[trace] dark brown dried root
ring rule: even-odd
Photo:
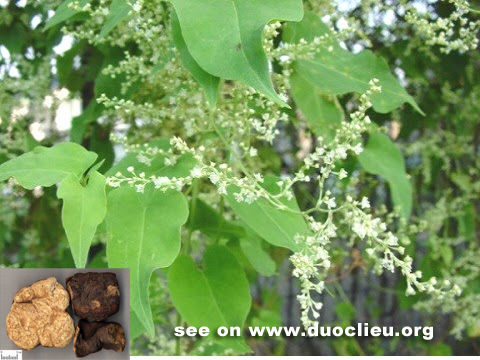
[[[72,308],[75,315],[83,319],[88,318],[97,321],[103,320],[119,311],[120,299],[120,293],[117,279],[115,273],[102,273],[90,272],[88,273],[78,273],[66,279],[66,284],[67,290],[70,295],[72,302]]]
[[[119,352],[123,352],[125,347],[125,334],[121,325],[117,323],[95,322],[89,323],[88,321],[81,319],[76,327],[73,349],[76,357],[80,358],[99,351],[103,349],[112,350]]]

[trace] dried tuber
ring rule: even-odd
[[[6,319],[7,336],[19,347],[25,350],[31,350],[39,345],[47,347],[64,347],[72,340],[75,330],[73,320],[69,314],[65,311],[69,304],[70,299],[67,292],[54,276],[37,282],[30,286],[20,289],[14,296],[12,307]]]
[[[117,279],[115,273],[102,273],[90,272],[88,273],[78,273],[66,279],[67,290],[71,298],[73,311],[75,315],[83,319],[88,318],[97,321],[103,320],[119,311],[120,299],[120,293]]]
[[[76,329],[73,348],[74,352],[77,357],[83,357],[99,351],[103,349],[112,350],[119,352],[123,352],[125,347],[125,334],[121,325],[114,322],[109,323],[103,322],[94,322],[90,323],[83,319],[78,322]]]

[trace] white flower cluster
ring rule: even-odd
[[[232,185],[238,187],[239,191],[233,194],[237,201],[251,203],[261,197],[266,198],[280,207],[285,209],[285,205],[275,202],[275,199],[269,199],[269,194],[261,185],[264,180],[263,176],[259,173],[249,174],[245,169],[247,176],[238,178],[234,175],[232,167],[224,163],[207,162],[205,158],[206,147],[200,146],[196,149],[188,146],[185,141],[177,137],[173,137],[170,142],[171,147],[167,150],[162,150],[157,147],[148,145],[126,145],[128,153],[135,153],[138,161],[143,164],[150,166],[154,157],[163,156],[163,164],[166,166],[174,166],[180,157],[188,155],[192,157],[196,164],[190,171],[188,175],[181,177],[155,176],[156,175],[147,176],[144,171],[137,174],[133,166],[129,166],[127,169],[128,174],[117,173],[113,176],[107,178],[107,184],[112,187],[117,187],[123,184],[134,187],[139,192],[143,192],[148,184],[153,184],[154,187],[163,191],[174,189],[179,191],[185,186],[191,184],[194,179],[201,178],[208,178],[212,184],[216,187],[219,194],[223,195],[227,194],[227,188]]]
[[[292,274],[300,280],[301,292],[297,297],[302,311],[301,320],[305,328],[309,328],[318,324],[319,312],[323,306],[322,302],[312,299],[312,292],[321,294],[325,287],[324,278],[331,265],[329,251],[325,248],[336,235],[336,227],[332,220],[332,213],[330,213],[328,218],[323,224],[315,221],[313,217],[309,217],[309,225],[312,230],[312,235],[297,235],[295,240],[300,249],[291,256],[290,260],[294,268]]]
[[[409,7],[405,15],[405,20],[413,26],[418,34],[425,38],[426,44],[430,46],[439,46],[441,51],[448,54],[452,51],[462,51],[475,50],[478,45],[478,32],[480,29],[480,20],[475,21],[469,20],[468,16],[472,12],[468,0],[448,0],[454,7],[454,11],[446,18],[439,17],[433,20],[428,17],[428,13],[424,16],[412,7]]]
[[[414,295],[417,290],[421,292],[425,291],[433,293],[439,290],[434,287],[437,281],[433,278],[426,282],[422,283],[418,281],[422,275],[420,271],[412,272],[412,267],[413,259],[407,255],[403,259],[395,254],[403,255],[405,250],[403,246],[400,246],[398,238],[391,232],[387,230],[387,225],[382,220],[364,212],[363,207],[364,199],[360,204],[349,199],[350,201],[345,213],[344,221],[360,239],[365,241],[367,246],[365,251],[375,264],[375,270],[380,274],[385,269],[393,273],[396,268],[400,269],[407,281],[406,295]],[[457,293],[459,289],[455,289],[455,294]]]
[[[335,37],[329,34],[325,34],[320,36],[315,36],[312,41],[308,41],[302,38],[296,43],[290,43],[282,42],[280,46],[270,51],[269,55],[273,58],[278,59],[284,66],[288,66],[296,60],[309,59],[315,56],[315,54],[326,49],[329,51],[333,51],[333,44],[337,41]]]
[[[319,196],[315,207],[306,211],[306,213],[327,213],[327,218],[324,223],[319,223],[309,216],[308,220],[312,234],[297,236],[296,240],[300,250],[293,254],[290,259],[294,267],[293,275],[300,279],[301,292],[298,298],[302,311],[302,323],[307,328],[318,324],[319,311],[323,305],[311,297],[313,292],[321,293],[324,289],[326,276],[330,265],[328,246],[332,239],[338,236],[334,219],[344,228],[351,228],[351,238],[358,237],[366,243],[365,251],[372,260],[378,273],[399,269],[407,281],[406,295],[414,295],[417,291],[426,292],[438,298],[452,299],[461,293],[460,286],[446,283],[437,284],[436,278],[421,283],[422,272],[412,270],[413,259],[409,256],[401,257],[405,250],[395,235],[387,229],[387,223],[366,212],[370,209],[370,200],[363,196],[359,202],[348,194],[340,207],[330,190],[323,191],[326,182],[332,173],[340,179],[346,177],[346,170],[335,171],[337,161],[346,159],[349,150],[357,154],[362,153],[361,134],[367,130],[370,120],[365,113],[371,105],[370,100],[371,95],[382,90],[375,79],[370,82],[370,89],[360,97],[359,109],[351,115],[351,122],[345,122],[337,132],[335,139],[328,145],[321,144],[309,155],[304,160],[304,165],[299,173],[301,178],[305,177],[305,171],[312,169],[318,171]],[[287,182],[283,189],[289,189],[298,178]]]
[[[435,313],[440,310],[443,314],[454,314],[453,325],[451,332],[456,338],[462,338],[462,333],[466,330],[472,333],[480,329],[480,307],[478,306],[480,299],[480,294],[470,291],[458,298],[447,297],[443,296],[437,297],[431,297],[416,304],[415,309]],[[473,245],[458,259],[454,261],[449,270],[448,278],[443,280],[441,284],[445,287],[449,287],[456,286],[468,289],[469,283],[477,281],[480,277],[480,266],[478,262],[478,258],[479,250],[478,246]]]
[[[357,111],[351,114],[351,121],[343,123],[331,144],[323,145],[322,138],[318,139],[320,143],[313,152],[305,158],[303,166],[293,179],[287,180],[282,183],[284,193],[291,188],[295,182],[309,180],[309,177],[305,175],[305,171],[312,169],[318,171],[319,196],[315,208],[310,209],[306,213],[321,212],[328,212],[328,217],[324,223],[317,222],[311,215],[308,220],[312,235],[297,235],[296,241],[300,250],[294,253],[290,258],[294,268],[293,275],[300,279],[301,293],[298,298],[302,311],[301,321],[306,328],[317,324],[322,303],[312,299],[312,292],[322,293],[324,286],[324,279],[330,266],[329,254],[326,247],[337,234],[337,229],[333,221],[333,214],[344,207],[337,207],[336,200],[329,190],[323,192],[325,182],[333,172],[341,179],[348,175],[344,169],[334,172],[336,160],[346,160],[349,150],[357,154],[362,151],[361,134],[366,131],[370,120],[365,112],[372,106],[370,100],[371,94],[381,92],[378,79],[373,79],[370,83],[370,88],[360,96],[360,103]],[[370,208],[369,199],[363,198],[360,203],[350,200],[350,204],[359,205],[363,208]],[[369,228],[357,228],[358,231],[367,232]]]

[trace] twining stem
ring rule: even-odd
[[[192,182],[191,191],[192,191],[190,205],[190,219],[192,219],[192,221],[195,221],[197,204],[197,200],[199,192],[199,186],[200,180],[195,178]],[[190,251],[191,245],[191,239],[193,231],[193,227],[191,223],[189,228],[187,236],[185,241],[184,252],[184,253],[188,255]]]

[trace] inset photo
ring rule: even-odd
[[[13,359],[59,359],[66,360],[86,357],[90,360],[115,360],[130,359],[129,337],[130,319],[130,273],[129,269],[9,269],[1,268],[0,273],[0,349],[2,358]]]

